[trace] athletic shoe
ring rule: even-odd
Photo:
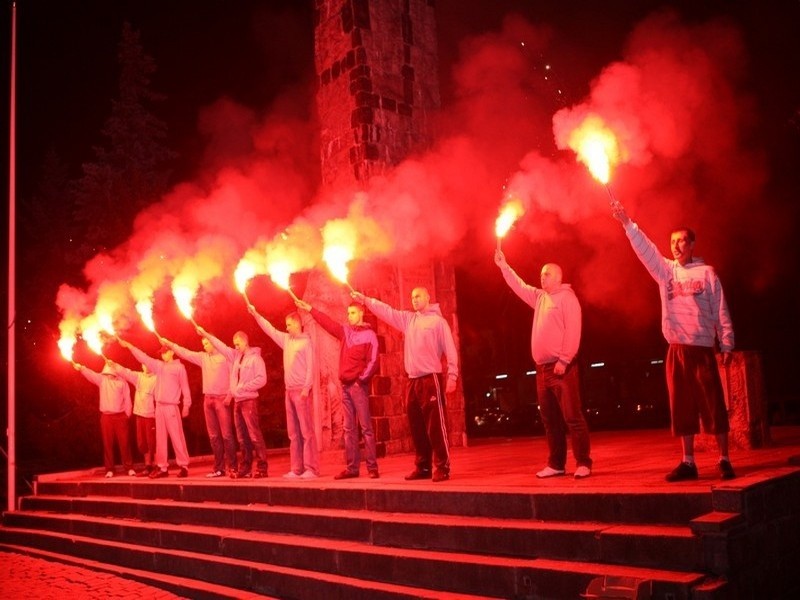
[[[169,477],[168,476],[168,471],[166,470],[161,470],[157,468],[151,471],[148,477],[152,479],[163,478]]]
[[[133,469],[129,469],[128,472],[128,476],[132,476],[133,477],[137,475],[136,471]]]
[[[300,478],[300,475],[299,475],[293,471],[289,471],[283,475],[283,478],[290,479],[296,479]]]
[[[317,474],[310,470],[306,470],[299,476],[301,480],[302,479],[307,480],[319,478]]]
[[[669,482],[675,482],[689,480],[696,480],[698,477],[698,472],[695,464],[690,464],[682,461],[676,468],[666,475],[665,479]]]
[[[549,478],[557,476],[562,476],[566,473],[564,469],[555,469],[547,465],[545,468],[536,473],[536,477],[542,479]]]
[[[439,482],[448,480],[450,477],[450,473],[439,469],[437,469],[434,473],[432,477],[432,482]]]
[[[722,480],[728,480],[732,479],[736,477],[735,473],[729,460],[724,459],[719,461],[720,476]]]
[[[268,477],[267,471],[259,470],[253,474],[253,478],[257,479],[266,478]]]
[[[582,465],[577,467],[574,474],[574,479],[581,479],[589,477],[591,474],[591,468]]]
[[[152,467],[149,465],[147,465],[140,471],[136,473],[136,477],[148,477],[149,475],[152,471]]]
[[[417,468],[405,477],[406,480],[414,480],[431,479],[432,475],[430,470],[421,469]]]
[[[181,467],[177,476],[179,478],[184,478],[188,477],[188,469],[185,467]]]
[[[216,478],[223,477],[224,475],[223,471],[219,470],[216,470],[207,474],[206,473],[206,478]]]
[[[376,479],[380,477],[378,469],[369,469],[368,474],[369,478],[374,479]]]
[[[114,476],[114,472],[112,471],[107,471],[105,474],[105,478],[113,478]]]
[[[347,470],[343,470],[343,471],[335,475],[334,478],[336,480],[355,478],[359,477],[359,472],[352,472]]]

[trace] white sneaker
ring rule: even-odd
[[[308,480],[310,479],[314,479],[319,478],[317,474],[310,470],[306,470],[303,474],[299,476],[302,479]]]
[[[574,479],[581,479],[589,477],[591,474],[591,469],[586,466],[578,466],[574,473]]]
[[[536,473],[536,478],[548,478],[556,476],[563,476],[566,472],[562,469],[563,470],[554,469],[548,466]]]
[[[114,476],[114,472],[112,471],[107,471],[105,474],[105,478],[113,478]]]
[[[133,469],[129,469],[128,474],[128,476],[136,476],[136,471]]]
[[[206,478],[217,478],[222,477],[224,476],[224,472],[217,470],[214,471],[207,474],[206,473]]]
[[[297,479],[301,476],[297,474],[293,471],[289,471],[283,475],[283,478],[290,479]]]

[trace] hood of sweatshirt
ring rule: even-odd
[[[439,303],[429,303],[426,308],[417,312],[418,314],[423,315],[434,315],[443,316],[440,307]]]

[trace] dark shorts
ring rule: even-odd
[[[677,436],[693,435],[700,432],[699,424],[702,423],[703,431],[710,434],[720,434],[729,432],[729,422],[716,358],[713,348],[675,344],[670,344],[666,359],[666,374],[669,393],[672,425],[672,433]]]

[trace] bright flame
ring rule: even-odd
[[[59,325],[61,335],[57,343],[62,356],[67,360],[71,362],[73,361],[74,351],[74,347],[77,341],[77,322],[71,319],[64,319]]]
[[[140,316],[141,319],[144,324],[151,332],[155,332],[155,327],[153,315],[153,301],[150,299],[144,299],[136,302],[135,307]]]
[[[495,233],[498,238],[503,238],[508,232],[513,225],[524,213],[524,208],[520,200],[514,198],[507,201],[500,211],[495,223]]]
[[[103,351],[103,342],[100,330],[98,327],[91,327],[86,329],[82,330],[81,335],[82,338],[90,349],[98,355],[102,355]]]
[[[353,257],[353,249],[343,246],[327,246],[323,252],[323,258],[333,276],[342,283],[347,284],[349,272],[348,263]]]
[[[290,290],[290,277],[294,270],[289,261],[283,260],[276,260],[267,264],[267,272],[272,281],[277,285],[285,290]]]
[[[360,237],[356,223],[367,224],[365,219],[359,215],[350,215],[345,219],[336,219],[328,221],[322,229],[323,243],[323,250],[322,257],[334,277],[342,283],[349,285],[347,280],[349,273],[348,263],[354,258],[356,251],[356,245]]]
[[[234,272],[234,280],[237,288],[240,293],[245,294],[248,283],[251,279],[258,275],[261,270],[253,259],[245,255],[239,262]]]
[[[569,135],[568,144],[576,153],[579,160],[585,164],[594,178],[604,184],[609,184],[611,168],[620,161],[620,150],[616,136],[606,125],[601,118],[595,115],[590,115],[575,129]]]
[[[173,280],[172,290],[175,301],[181,313],[188,319],[192,319],[193,315],[193,308],[192,303],[195,291],[190,286],[178,284]]]

